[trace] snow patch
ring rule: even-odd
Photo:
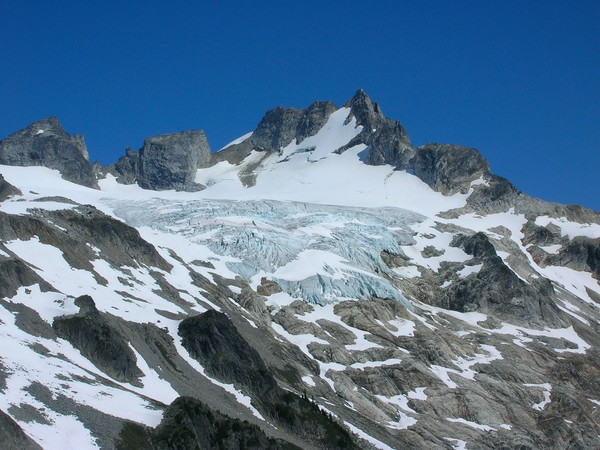
[[[248,139],[252,136],[253,132],[249,132],[234,140],[230,142],[220,149],[219,151],[223,150],[234,145],[240,144],[241,143]]]
[[[456,450],[466,450],[466,448],[467,442],[463,440],[452,438],[445,437],[442,439],[444,439],[452,443],[454,443],[453,449]]]
[[[471,274],[475,274],[479,272],[483,266],[483,264],[478,264],[474,265],[466,266],[458,272],[457,273],[460,278],[464,278]]]
[[[551,395],[552,387],[549,383],[544,383],[540,384],[523,384],[527,387],[532,387],[539,388],[543,389],[543,393],[544,399],[540,402],[536,404],[532,405],[532,408],[540,411],[543,410],[546,405],[550,403],[551,399]]]
[[[381,361],[368,361],[363,363],[359,362],[351,364],[352,368],[363,370],[366,368],[380,367],[384,366],[397,365],[401,363],[402,359],[392,358],[387,360]]]
[[[416,400],[419,400],[426,401],[428,397],[424,391],[428,388],[426,387],[418,387],[420,388],[417,388],[413,391],[409,391],[407,394],[408,398]]]
[[[538,216],[535,221],[536,225],[545,227],[551,224],[557,226],[561,231],[561,236],[566,236],[572,239],[578,236],[582,236],[595,239],[600,237],[600,225],[595,223],[580,223],[568,221],[568,219],[564,217],[558,218],[558,219],[547,216]]]
[[[393,448],[382,442],[376,439],[357,427],[350,423],[344,420],[345,427],[346,425],[350,430],[352,432],[358,435],[362,439],[368,442],[376,448],[382,450],[393,450]]]
[[[541,246],[540,248],[547,253],[552,254],[558,254],[559,250],[563,247],[562,246],[561,244],[553,244],[555,245],[545,246]]]
[[[460,423],[473,428],[484,431],[496,431],[496,429],[490,426],[479,424],[478,423],[461,418],[446,418],[446,421],[447,420],[454,423]]]
[[[314,387],[316,386],[316,384],[312,376],[307,375],[302,377],[302,381],[309,386]]]

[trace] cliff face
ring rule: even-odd
[[[196,191],[204,188],[194,182],[196,171],[200,168],[207,167],[212,159],[209,144],[203,131],[190,130],[176,133],[154,136],[145,140],[143,146],[138,152],[128,151],[119,161],[106,169],[107,172],[115,174],[121,182],[128,184],[136,182],[142,188],[154,190],[166,190],[171,189],[185,191]]]

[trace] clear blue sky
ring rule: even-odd
[[[415,146],[434,141],[478,147],[496,173],[509,179],[525,193],[551,201],[581,204],[600,211],[600,1],[412,1],[162,2],[150,1],[121,2],[99,1],[4,2],[0,9],[0,134],[1,138],[45,116],[57,115],[68,132],[84,134],[92,160],[106,164],[116,161],[127,145],[138,150],[146,136],[189,129],[205,129],[213,151],[254,128],[266,111],[279,105],[305,107],[315,100],[328,99],[340,106],[362,87],[388,116],[402,122]]]

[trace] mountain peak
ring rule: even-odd
[[[87,149],[82,135],[71,135],[65,131],[57,117],[50,116],[31,124],[0,141],[0,164],[19,166],[43,166],[58,170],[66,180],[87,186],[97,188],[97,180],[90,163]]]
[[[370,98],[363,89],[358,89],[354,95],[348,102],[348,104],[356,101],[363,100],[371,101]]]
[[[44,134],[48,135],[69,136],[56,116],[50,116],[39,120],[27,126],[23,129],[12,134],[13,136],[17,134],[40,137],[45,137]]]
[[[372,124],[379,119],[385,118],[378,104],[371,101],[370,97],[362,89],[358,89],[355,94],[344,106],[351,108],[352,114],[357,120],[359,125],[367,126],[367,124]]]

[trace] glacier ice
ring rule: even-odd
[[[134,227],[150,227],[160,231],[183,235],[190,241],[207,247],[218,256],[229,257],[227,267],[250,283],[256,283],[263,276],[273,279],[291,296],[311,303],[326,304],[342,299],[367,299],[373,297],[393,299],[409,304],[402,294],[389,280],[395,274],[387,269],[380,256],[383,250],[397,255],[402,253],[401,246],[415,244],[410,226],[425,219],[416,213],[397,208],[356,208],[295,202],[265,201],[197,200],[175,201],[156,198],[142,201],[107,200],[114,213]],[[294,264],[294,270],[285,270],[289,264]]]

